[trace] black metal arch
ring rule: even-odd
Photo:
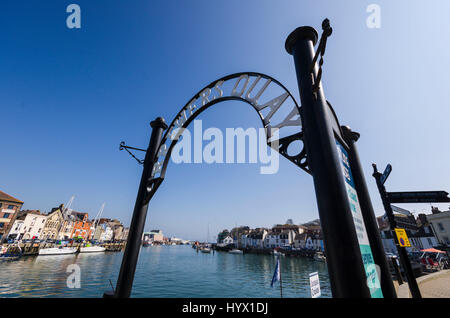
[[[181,134],[177,134],[168,147],[166,144],[172,133],[172,129],[180,128],[180,130],[187,128],[192,121],[204,111],[215,104],[226,101],[235,100],[244,102],[252,106],[258,114],[264,128],[266,128],[266,137],[268,146],[277,151],[289,160],[310,174],[306,154],[305,146],[303,142],[303,131],[278,139],[278,150],[272,146],[270,119],[265,118],[261,111],[269,105],[263,108],[258,108],[259,105],[250,98],[246,98],[242,96],[246,92],[250,94],[260,79],[265,79],[267,85],[264,90],[273,83],[283,91],[286,97],[270,117],[272,117],[288,98],[294,103],[294,108],[291,113],[293,115],[286,118],[287,119],[295,117],[300,119],[299,126],[301,126],[301,109],[292,95],[285,86],[275,79],[265,74],[253,72],[241,72],[228,75],[212,82],[197,93],[180,111],[171,122],[163,137],[157,152],[156,164],[152,172],[152,177],[149,181],[149,190],[153,188],[153,184],[157,183],[161,183],[164,177],[173,148],[178,141]],[[176,125],[177,121],[183,116],[193,102],[201,98],[201,94],[206,90],[215,88],[218,83],[223,83],[232,79],[237,79],[235,89],[240,83],[241,79],[247,75],[247,80],[242,91],[245,92],[237,96],[230,95],[218,97],[199,107],[179,126]],[[298,154],[290,156],[287,151],[290,144],[299,139],[303,144],[303,148]],[[158,163],[158,158],[164,155],[164,160]],[[256,79],[250,84],[250,77],[256,77]],[[155,176],[159,171],[159,177]],[[249,84],[250,89],[246,89]]]

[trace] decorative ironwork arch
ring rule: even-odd
[[[233,100],[242,101],[252,106],[258,114],[266,133],[267,145],[310,174],[304,144],[300,152],[294,155],[288,155],[288,146],[295,141],[303,141],[303,133],[301,129],[301,109],[287,88],[275,79],[265,74],[253,72],[242,72],[229,75],[212,82],[201,90],[180,110],[166,130],[156,155],[155,162],[148,185],[148,191],[156,190],[155,184],[160,184],[164,178],[172,150],[185,128],[199,115],[208,108],[218,103]],[[281,130],[286,127],[297,127],[300,131],[278,139],[278,149],[274,148],[275,140],[271,140],[273,128]],[[273,125],[271,120],[274,116],[283,106],[289,104],[292,108],[279,124]],[[265,102],[260,102],[261,98],[274,88],[280,93]],[[232,90],[223,87],[231,83]],[[266,109],[270,110],[265,116]]]

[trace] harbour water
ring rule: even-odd
[[[155,246],[142,248],[135,276],[132,297],[231,297],[280,297],[279,283],[271,289],[270,285],[277,258],[271,255],[263,255],[247,254],[241,255],[218,252],[208,254],[198,253],[188,245],[178,246]],[[102,297],[103,292],[112,289],[109,279],[115,285],[118,275],[123,254],[122,252],[104,252],[102,253],[22,257],[20,260],[0,263],[0,297]],[[319,274],[322,297],[331,297],[327,268],[326,263],[304,258],[281,257],[281,270],[283,290],[283,297],[310,298],[309,274],[317,271]],[[78,265],[80,270],[80,288],[69,288],[67,282],[74,273],[72,264]]]

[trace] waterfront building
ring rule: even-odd
[[[306,227],[302,225],[288,224],[283,224],[285,225],[279,224],[276,225],[272,227],[272,229],[273,232],[278,233],[289,231],[293,231],[297,234],[299,234],[303,233],[306,229]]]
[[[70,238],[83,238],[81,239],[86,240],[89,238],[91,230],[91,224],[88,219],[88,213],[82,212],[72,211],[71,214],[74,218],[74,222]]]
[[[241,226],[239,227],[233,228],[230,233],[230,235],[233,239],[234,243],[237,248],[242,247],[242,235],[247,234],[250,232],[250,228],[247,226]]]
[[[113,234],[114,234],[112,229],[109,225],[108,222],[103,222],[102,224],[101,220],[99,225],[100,229],[100,236],[98,239],[99,241],[111,241],[113,238]],[[98,238],[94,237],[94,239],[96,239]]]
[[[46,215],[41,214],[39,210],[32,210],[30,211],[25,211],[26,213],[24,220],[24,222],[20,236],[22,240],[33,239],[40,239],[47,217]]]
[[[217,243],[220,244],[225,243],[223,242],[226,237],[232,237],[229,235],[231,235],[229,231],[226,229],[223,230],[223,231],[219,233],[217,239]]]
[[[60,206],[56,208],[52,208],[52,210],[48,213],[44,227],[40,238],[44,240],[48,239],[52,239],[54,240],[58,239],[58,236],[64,222],[64,220],[62,212],[63,208],[63,204],[60,205]]]
[[[425,214],[419,214],[417,220],[410,212],[405,214],[394,214],[394,218],[398,223],[398,228],[404,228],[411,244],[411,247],[406,247],[407,252],[416,252],[421,250],[438,246],[439,242],[436,236],[432,225]],[[377,218],[378,223],[383,246],[386,252],[397,254],[398,252],[394,240],[391,228],[386,220],[385,215]]]
[[[269,232],[268,232],[265,238],[264,247],[269,248],[277,248],[282,247],[293,246],[296,233],[293,229],[280,231],[274,231],[273,229]]]
[[[129,231],[129,227],[124,227],[123,230],[121,239],[122,241],[126,241],[128,237]]]
[[[4,241],[8,236],[10,230],[13,225],[20,210],[24,202],[0,190],[0,243]]]
[[[441,211],[436,207],[432,207],[432,215],[426,215],[426,218],[431,225],[434,231],[439,244],[449,247],[450,245],[450,211]]]
[[[267,229],[263,228],[256,228],[258,229],[251,230],[248,234],[244,234],[242,237],[242,241],[243,247],[250,248],[263,248],[264,246],[264,241],[269,231]]]
[[[19,220],[19,215],[14,222],[13,225],[10,230],[7,238],[10,239],[17,239],[17,240],[21,239],[21,235],[23,232],[22,228],[23,230],[25,216],[24,216],[20,219]]]
[[[163,243],[164,241],[164,236],[162,231],[160,230],[153,230],[149,232],[145,232],[144,231],[142,240],[145,242],[154,242]]]
[[[64,219],[60,230],[58,235],[58,239],[61,240],[67,240],[71,238],[73,231],[73,230],[75,223],[75,217],[69,213],[64,216]]]

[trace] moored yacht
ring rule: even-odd
[[[64,247],[60,246],[62,247],[46,248],[39,249],[39,255],[57,255],[68,254],[72,254],[76,253],[77,249],[72,247]]]
[[[107,249],[105,247],[97,246],[85,246],[80,248],[80,253],[86,253],[99,252],[103,252]]]

